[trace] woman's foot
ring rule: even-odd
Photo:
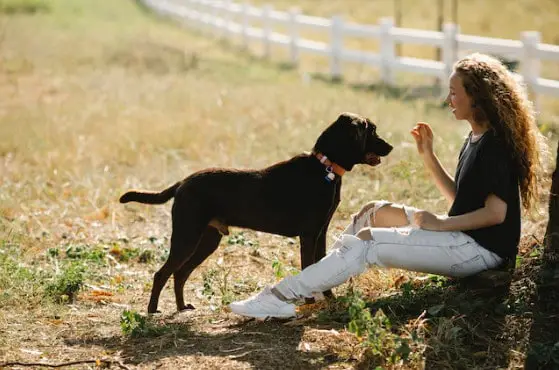
[[[250,317],[259,318],[275,317],[276,318],[287,318],[296,316],[295,305],[281,300],[273,294],[270,288],[266,287],[262,292],[245,300],[231,303],[229,307],[231,311],[239,315]]]

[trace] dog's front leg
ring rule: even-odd
[[[303,269],[310,265],[312,265],[315,261],[315,255],[317,244],[319,237],[316,233],[311,235],[300,236],[300,242],[301,246],[300,250],[301,264],[301,269]]]

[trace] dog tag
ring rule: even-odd
[[[329,167],[326,167],[326,171],[328,172],[326,176],[325,175],[325,179],[329,182],[333,181],[335,179],[335,175],[331,166],[327,166]]]

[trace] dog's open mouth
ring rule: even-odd
[[[376,154],[372,152],[370,152],[365,155],[365,163],[371,166],[375,166],[380,164],[381,162],[381,157]]]

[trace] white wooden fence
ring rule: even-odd
[[[450,74],[453,64],[462,50],[484,52],[520,61],[520,74],[535,100],[539,94],[559,97],[559,81],[540,78],[540,61],[559,61],[559,46],[540,43],[540,33],[535,31],[522,32],[520,40],[501,39],[459,34],[459,26],[452,24],[445,24],[442,32],[394,27],[392,18],[383,18],[378,25],[368,25],[346,22],[339,16],[334,16],[330,19],[305,15],[295,8],[285,12],[274,10],[270,5],[260,8],[227,0],[142,0],[146,5],[161,14],[171,16],[192,27],[207,29],[223,37],[240,37],[243,45],[248,46],[251,39],[262,42],[264,56],[269,57],[272,44],[288,47],[291,63],[297,65],[301,52],[319,55],[329,58],[331,76],[336,79],[342,76],[341,62],[352,62],[379,68],[382,81],[389,85],[394,83],[394,72],[403,71],[439,77],[446,85],[446,77]],[[442,61],[438,61],[396,56],[395,43],[410,43],[439,47],[442,51]],[[343,46],[345,37],[362,38],[373,38],[380,41],[379,53],[350,49]],[[329,42],[323,42],[306,39],[300,36],[301,32],[308,29],[327,33]],[[273,29],[276,24],[287,30],[287,34],[278,33]],[[263,28],[256,28],[251,25],[256,20]]]

